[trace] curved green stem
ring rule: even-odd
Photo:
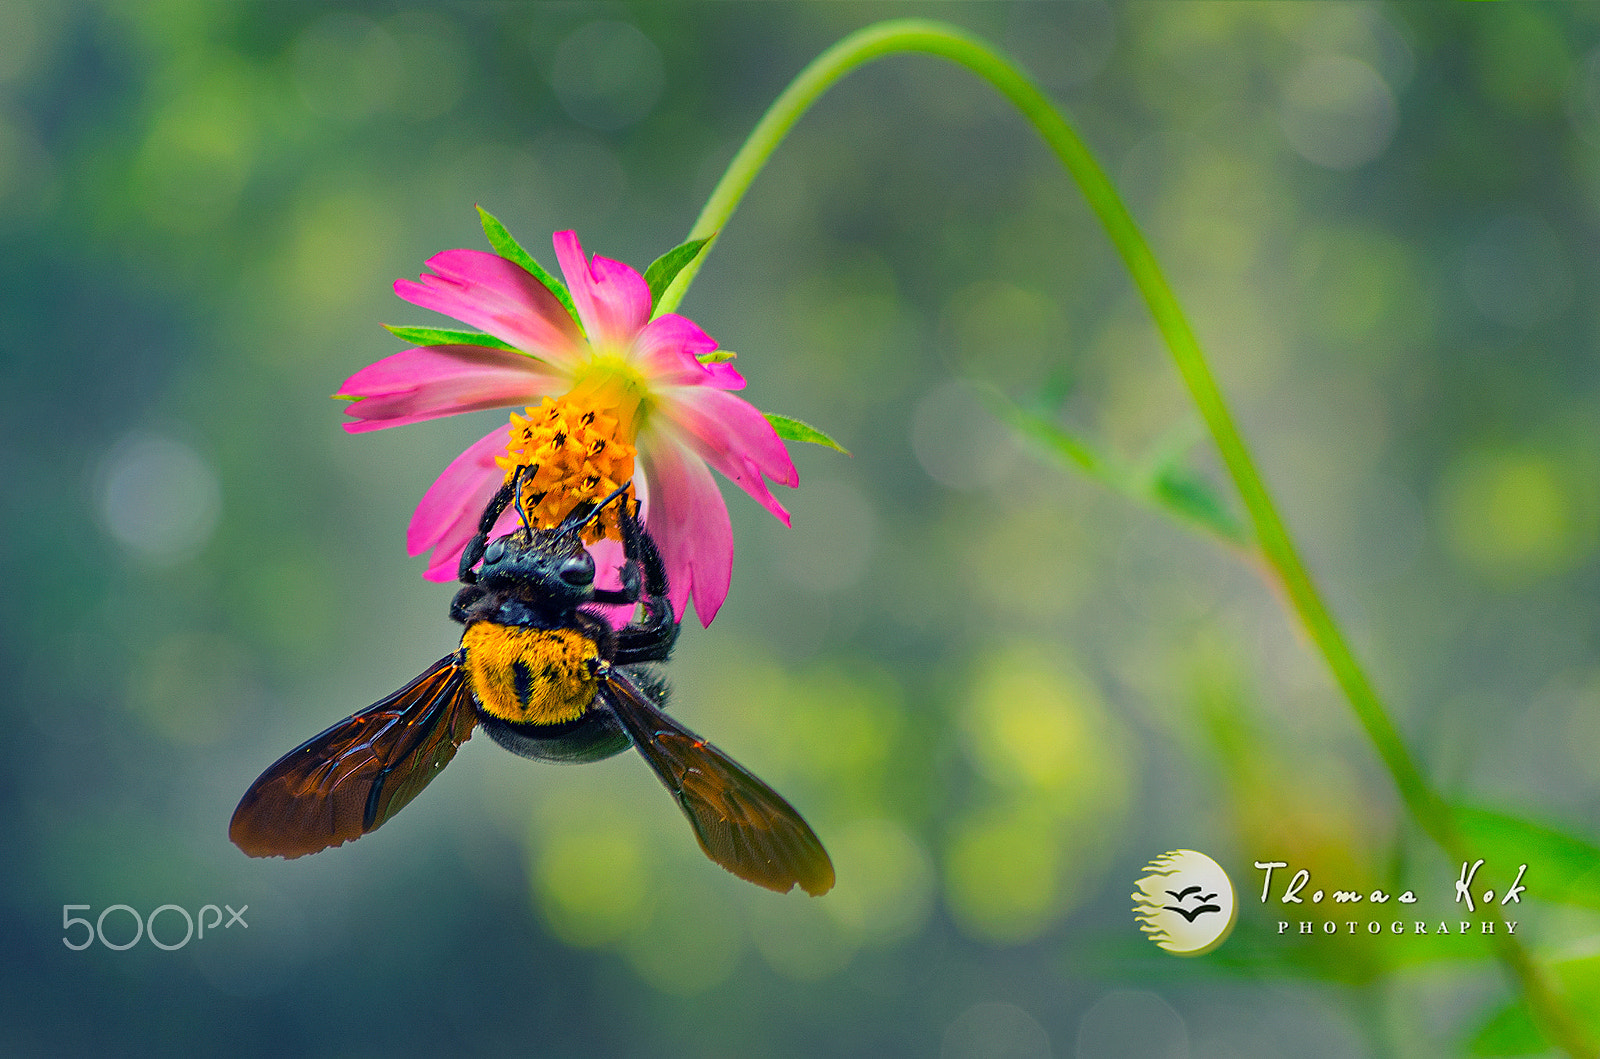
[[[729,165],[689,234],[689,239],[716,238],[760,170],[794,124],[825,91],[852,70],[880,57],[905,52],[929,53],[953,61],[985,79],[1033,125],[1066,168],[1106,230],[1148,306],[1247,510],[1262,558],[1279,579],[1298,618],[1318,648],[1392,778],[1410,815],[1454,860],[1468,860],[1468,852],[1447,805],[1424,776],[1310,576],[1222,396],[1196,338],[1151,251],[1114,187],[1060,111],[1015,65],[985,43],[952,25],[918,20],[881,22],[848,36],[813,61],[773,103]],[[1538,1022],[1550,1038],[1575,1058],[1589,1059],[1597,1054],[1586,1033],[1551,986],[1548,976],[1514,937],[1497,935],[1497,954],[1517,980]],[[704,258],[704,253],[681,272],[662,297],[657,311],[671,311],[680,303]]]

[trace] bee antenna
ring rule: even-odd
[[[558,531],[561,536],[574,535],[580,532],[589,522],[593,520],[614,500],[626,493],[632,484],[631,479],[617,488],[580,516],[576,511],[567,518]]]
[[[527,465],[518,465],[513,477],[513,494],[515,509],[522,521],[524,527],[531,536],[533,529],[530,516],[526,508],[523,493],[521,486],[524,473],[528,469]]]

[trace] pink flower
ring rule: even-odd
[[[674,611],[681,617],[691,597],[702,623],[708,626],[728,593],[733,553],[729,514],[708,465],[726,476],[787,525],[790,516],[769,491],[765,478],[794,488],[799,478],[782,440],[757,408],[731,393],[746,383],[727,361],[701,362],[718,344],[686,317],[668,313],[651,318],[652,294],[643,276],[625,264],[598,256],[587,259],[573,231],[556,232],[552,240],[577,319],[545,282],[509,257],[460,248],[431,257],[419,281],[398,280],[394,288],[401,298],[480,328],[485,335],[449,334],[451,342],[408,349],[367,366],[345,381],[338,396],[351,398],[345,430],[357,433],[494,407],[525,408],[457,457],[427,491],[413,515],[406,538],[410,555],[432,551],[426,578],[453,581],[460,556],[487,503],[517,464],[525,465],[530,513],[538,525],[553,526],[581,499],[598,499],[631,477],[643,507],[645,523],[663,553]],[[595,548],[598,568],[612,572],[620,560],[620,545],[604,540]]]

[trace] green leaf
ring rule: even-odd
[[[1159,505],[1232,541],[1241,543],[1249,539],[1248,533],[1210,481],[1187,467],[1170,465],[1159,469],[1150,481],[1149,488],[1152,497]]]
[[[1542,1055],[1550,1051],[1550,1045],[1538,1027],[1525,999],[1520,998],[1501,1008],[1488,1018],[1471,1040],[1468,1055],[1486,1057]],[[1548,969],[1579,1023],[1592,1039],[1600,1036],[1600,957],[1592,955],[1548,964]]]
[[[650,290],[652,309],[658,304],[662,295],[683,268],[700,256],[714,236],[684,243],[663,254],[648,266],[644,274],[644,278]]]
[[[1062,361],[1053,367],[1035,395],[1035,402],[1038,412],[1053,414],[1061,411],[1078,384],[1074,365],[1069,361]]]
[[[780,438],[790,441],[804,442],[826,446],[846,455],[852,454],[829,436],[804,422],[783,416],[768,413],[764,416],[774,428]]]
[[[1144,488],[1159,505],[1237,544],[1243,544],[1251,540],[1251,533],[1229,502],[1212,481],[1189,466],[1189,453],[1207,437],[1205,425],[1198,417],[1188,416],[1177,421],[1153,442],[1142,464],[1144,468]]]
[[[1485,859],[1485,869],[1492,869],[1498,881],[1494,888],[1502,889],[1509,884],[1520,864],[1528,864],[1528,872],[1522,883],[1528,888],[1525,896],[1554,903],[1600,909],[1600,849],[1589,841],[1514,815],[1488,809],[1457,806],[1454,811],[1457,824],[1473,856]]]
[[[1120,491],[1127,491],[1126,476],[1089,444],[1051,421],[1048,417],[1022,408],[996,392],[985,390],[992,408],[1025,439],[1059,461],[1072,463],[1098,481]]]
[[[469,345],[521,352],[511,345],[491,335],[474,332],[435,328],[383,325],[388,331],[404,341],[420,346],[437,345]]]
[[[1129,497],[1151,505],[1220,536],[1231,543],[1239,544],[1249,540],[1248,533],[1208,482],[1179,463],[1185,449],[1176,447],[1160,451],[1148,472],[1129,467],[1053,422],[1053,416],[1021,407],[996,391],[985,390],[992,407],[1021,437],[1058,462],[1075,465],[1093,479]]]
[[[571,296],[564,284],[540,265],[517,241],[498,219],[479,206],[478,210],[483,230],[493,249],[501,256],[519,265],[531,274],[559,300],[583,334],[583,325]]]
[[[1470,1042],[1468,1054],[1475,1057],[1496,1057],[1537,1055],[1547,1050],[1548,1046],[1536,1026],[1525,1001],[1519,1000],[1497,1010],[1481,1027]]]

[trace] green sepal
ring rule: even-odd
[[[831,448],[845,455],[851,455],[847,449],[823,432],[801,421],[780,415],[765,413],[765,417],[773,427],[780,438],[789,441],[805,442]]]
[[[668,287],[681,271],[685,267],[701,255],[715,236],[683,243],[660,256],[647,267],[643,276],[650,290],[653,317],[655,307]]]
[[[557,298],[577,325],[580,333],[584,333],[582,322],[569,292],[564,284],[540,265],[493,215],[478,205],[478,210],[483,230],[491,246],[497,254],[519,265],[532,275]]]
[[[698,360],[703,364],[720,363],[734,360],[738,355],[733,351],[719,348],[708,353],[696,356]]]
[[[392,334],[404,341],[410,342],[418,346],[449,345],[468,345],[522,352],[515,347],[491,335],[475,332],[425,327],[382,325]]]

